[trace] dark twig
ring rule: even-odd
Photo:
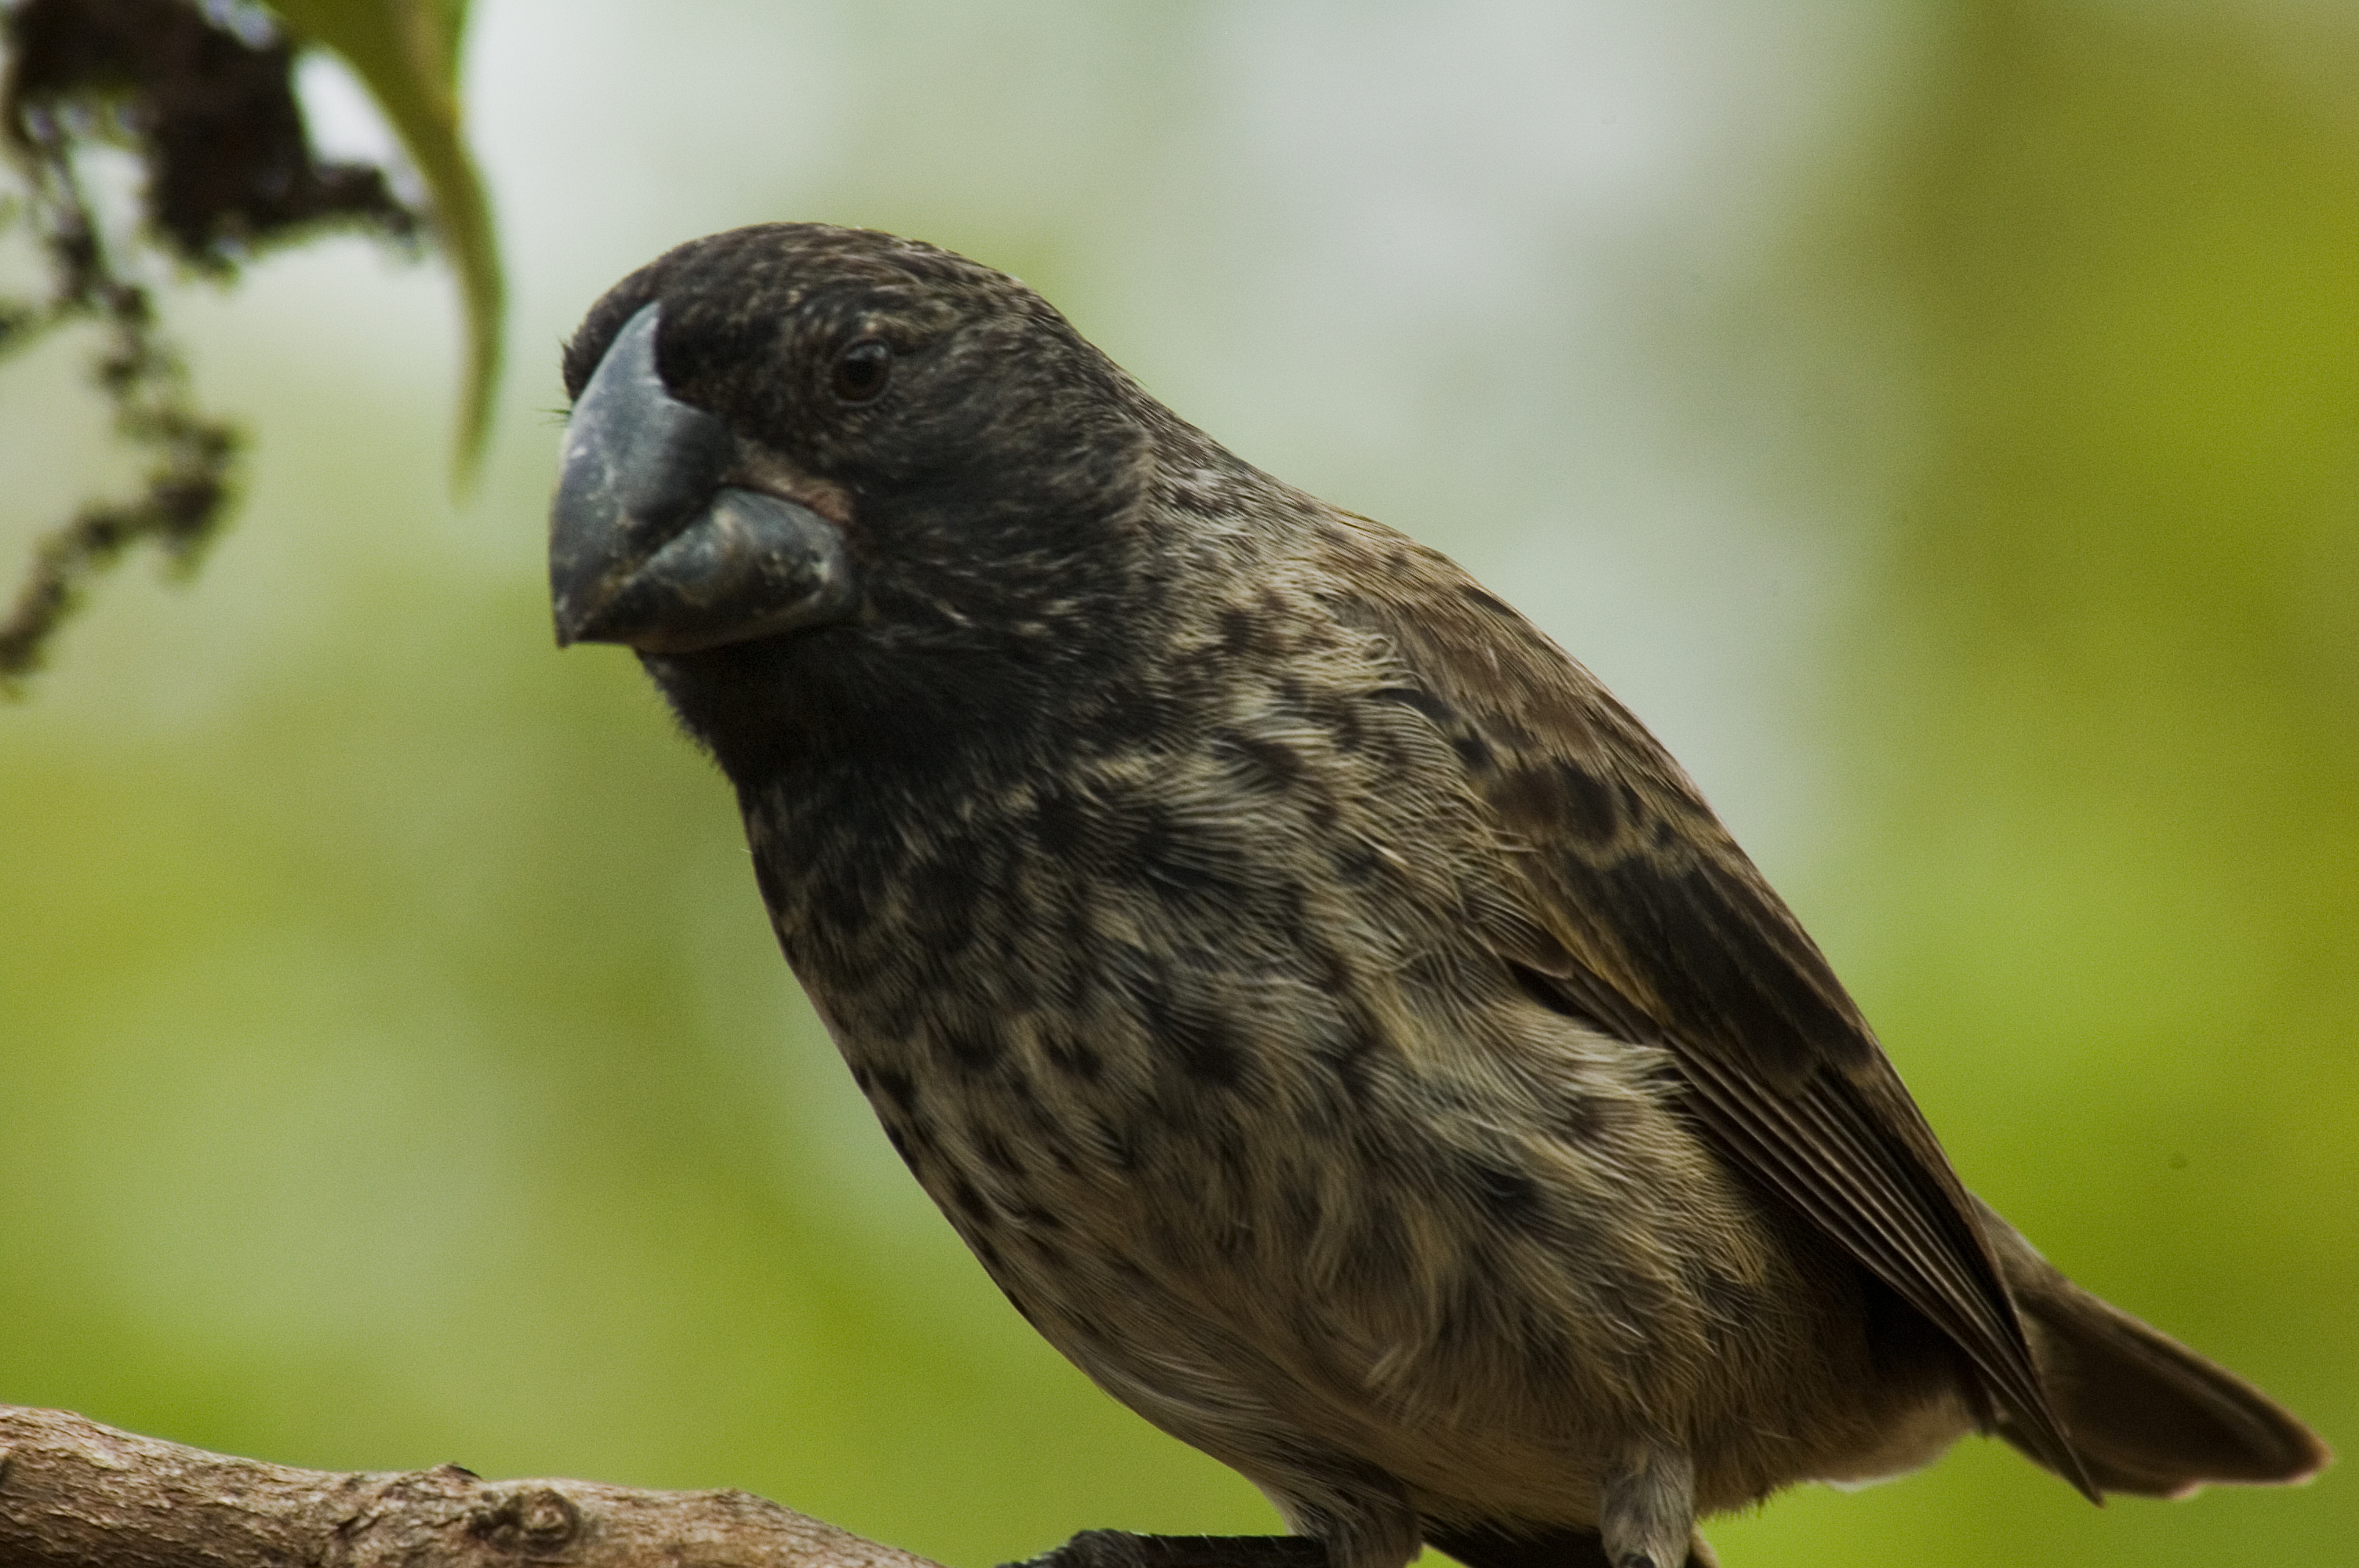
[[[0,361],[70,322],[94,322],[103,336],[92,371],[120,438],[146,460],[143,489],[130,497],[92,502],[42,538],[0,631],[0,692],[39,666],[46,643],[98,574],[136,542],[156,542],[178,569],[188,570],[230,514],[240,431],[194,406],[183,362],[160,332],[149,290],[125,269],[76,176],[75,152],[93,140],[134,141],[147,167],[147,239],[188,270],[226,280],[258,245],[303,236],[323,226],[358,227],[414,245],[419,221],[389,195],[381,170],[319,162],[311,154],[291,83],[292,49],[258,10],[232,8],[214,15],[186,0],[21,0],[0,9],[9,57],[0,101],[0,139],[23,180],[22,196],[0,200],[0,230],[27,229],[49,266],[49,292],[43,300],[0,299]]]
[[[147,290],[117,274],[72,168],[65,136],[54,114],[36,109],[19,120],[31,189],[24,209],[51,260],[56,293],[42,306],[0,305],[0,353],[10,352],[66,321],[93,317],[103,325],[106,343],[95,363],[96,382],[114,410],[114,427],[125,441],[150,455],[144,490],[129,499],[90,503],[38,544],[30,569],[0,631],[0,687],[37,668],[47,638],[76,604],[88,580],[136,541],[154,538],[184,570],[223,521],[231,495],[231,468],[242,438],[233,425],[202,416],[190,402],[184,366],[158,331]]]

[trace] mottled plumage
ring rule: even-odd
[[[1343,1568],[1397,1568],[1428,1538],[1482,1565],[1679,1563],[1695,1515],[1745,1505],[1798,1479],[1861,1479],[1913,1467],[1968,1430],[1996,1430],[2082,1488],[2178,1493],[2208,1480],[2294,1480],[2324,1462],[2317,1440],[2254,1390],[2071,1287],[1966,1193],[1829,966],[1668,755],[1582,667],[1442,556],[1255,470],[1169,413],[1014,280],[930,247],[864,232],[773,224],[687,244],[620,284],[591,313],[565,357],[578,415],[552,526],[560,634],[628,643],[738,790],[759,884],[783,947],[899,1152],[986,1268],[1039,1331],[1119,1400],[1250,1477]]]

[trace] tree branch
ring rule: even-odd
[[[0,1405],[0,1561],[15,1568],[504,1568],[525,1563],[582,1568],[936,1568],[926,1560],[864,1539],[742,1491],[655,1492],[573,1480],[486,1481],[454,1465],[409,1473],[328,1473],[231,1457],[120,1432],[67,1412]]]

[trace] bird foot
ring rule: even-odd
[[[1693,1464],[1686,1453],[1665,1446],[1645,1450],[1604,1486],[1600,1532],[1614,1568],[1679,1568],[1690,1559],[1694,1520]]]
[[[1140,1535],[1110,1529],[1081,1531],[1061,1546],[1020,1563],[1003,1564],[1001,1568],[1328,1568],[1328,1554],[1321,1541],[1297,1536],[1182,1536]]]

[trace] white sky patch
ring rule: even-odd
[[[406,160],[398,139],[370,93],[340,56],[316,47],[299,54],[295,73],[296,92],[304,114],[307,133],[317,156],[324,161],[364,163],[385,168]]]

